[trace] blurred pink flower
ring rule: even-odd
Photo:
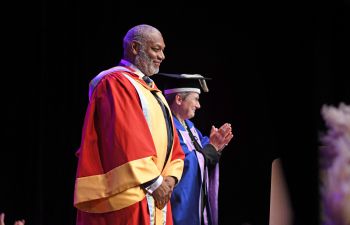
[[[325,134],[320,135],[320,139],[322,144],[319,149],[320,151],[320,173],[321,185],[320,190],[321,194],[322,222],[323,225],[350,225],[350,107],[341,102],[338,107],[323,105],[321,112],[328,129]]]

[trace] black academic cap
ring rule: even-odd
[[[163,85],[163,88],[164,94],[169,94],[183,92],[195,92],[199,94],[201,93],[201,89],[204,92],[208,92],[209,90],[205,81],[210,79],[212,78],[203,77],[202,75],[198,74],[177,74],[163,73],[159,73],[158,72],[157,77]]]

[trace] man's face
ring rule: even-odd
[[[150,76],[155,74],[159,72],[159,68],[162,61],[164,60],[165,56],[163,50],[164,52],[165,45],[162,37],[160,33],[151,33],[150,36],[149,40],[145,42],[146,43],[140,45],[140,49],[137,54],[135,58],[135,64],[145,75]]]

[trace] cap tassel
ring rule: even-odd
[[[209,92],[209,90],[206,83],[205,79],[199,79],[199,84],[200,82],[201,87],[203,90],[203,92]]]

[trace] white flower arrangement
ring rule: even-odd
[[[319,149],[320,151],[320,175],[321,183],[320,187],[321,201],[321,217],[322,225],[350,225],[350,106],[343,103],[340,103],[338,107],[323,105],[321,112],[327,128],[328,128],[327,132],[321,135],[320,138],[322,145]]]

